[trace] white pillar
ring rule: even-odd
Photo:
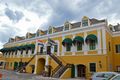
[[[72,43],[71,49],[72,55],[75,55],[76,49],[74,48],[76,48]],[[75,34],[74,33],[72,40],[75,38]]]
[[[37,74],[37,70],[38,58],[39,57],[35,56],[35,67],[34,74]]]
[[[78,73],[77,69],[77,65],[73,65],[75,66],[75,76],[76,78]]]
[[[46,60],[45,64],[46,66],[49,65],[49,57],[50,56],[46,55]],[[47,71],[47,68],[45,66],[45,71]]]
[[[97,45],[98,43],[98,54],[102,54],[101,47],[101,30],[99,28],[97,31],[97,37],[98,39],[97,38],[98,42]]]
[[[106,32],[104,28],[102,30],[102,36],[103,48],[103,54],[106,54],[107,53],[106,48]]]
[[[35,55],[37,53],[37,49],[38,43],[36,39],[36,41],[34,53]]]
[[[31,55],[31,50],[29,48],[28,53],[28,57],[32,56]]]
[[[84,49],[83,47],[84,51],[83,49],[85,55],[86,55],[88,51],[88,47],[85,41],[86,37],[87,37],[87,33],[85,31],[84,33]]]
[[[62,55],[64,55],[64,54],[66,50],[66,49],[61,43],[62,47]],[[62,36],[62,42],[65,38],[65,36]]]

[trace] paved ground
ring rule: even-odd
[[[42,77],[38,75],[30,74],[24,73],[20,73],[12,71],[4,70],[0,69],[0,74],[2,74],[2,80],[50,80],[48,79],[53,80],[57,80],[59,79],[55,79],[44,77]],[[1,80],[1,79],[0,78],[0,80]]]
[[[4,70],[0,69],[0,74],[2,74],[2,80],[59,80],[61,79],[57,79],[46,77],[42,77],[38,75],[30,74],[24,73],[20,73],[12,71]],[[71,80],[85,80],[83,79],[68,79]],[[64,80],[66,80],[65,78]],[[1,79],[0,78],[0,80],[1,80]]]

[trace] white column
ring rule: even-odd
[[[28,57],[30,57],[32,52],[31,51],[29,48],[28,53]]]
[[[76,78],[78,73],[77,69],[77,65],[73,65],[75,66],[75,76]]]
[[[72,55],[75,55],[76,50],[74,45],[72,43],[71,49]],[[75,34],[74,33],[72,40],[75,38]]]
[[[37,49],[38,43],[36,39],[36,41],[34,53],[35,55],[37,53]]]
[[[62,44],[62,55],[64,55],[64,54],[66,50],[66,49]],[[62,36],[62,42],[65,38],[65,36]]]
[[[85,41],[86,37],[87,37],[87,33],[85,31],[84,33],[84,49],[83,47],[84,51],[83,49],[85,55],[86,55],[88,51],[88,47]]]
[[[35,67],[34,74],[37,74],[37,70],[38,58],[39,57],[35,56]]]
[[[102,36],[103,48],[103,54],[106,54],[107,50],[106,52],[106,32],[104,28],[102,30]]]
[[[17,52],[19,58],[20,56],[21,55],[19,50]]]
[[[45,65],[49,65],[49,57],[50,56],[46,55],[46,60]],[[45,66],[45,71],[47,71],[47,68]]]
[[[99,28],[97,31],[97,37],[98,39],[97,38],[98,42],[97,45],[98,43],[98,54],[102,54],[101,47],[101,30]]]
[[[57,50],[57,56],[61,55],[60,54],[60,44],[58,40],[57,43],[57,47],[58,45]]]
[[[23,57],[27,56],[26,55],[26,50],[23,50]]]

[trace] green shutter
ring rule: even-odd
[[[75,67],[73,63],[71,71],[71,77],[74,78],[75,76]]]
[[[73,40],[74,45],[76,42],[84,43],[84,39],[80,36],[76,36]]]
[[[62,43],[65,47],[65,44],[67,44],[71,46],[72,46],[72,40],[69,38],[67,38],[63,40]]]
[[[85,40],[87,42],[91,40],[93,41],[93,39],[96,43],[97,42],[97,38],[96,35],[92,34],[91,34],[87,36]]]

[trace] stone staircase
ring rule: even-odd
[[[53,54],[49,54],[51,58],[55,61],[57,61],[55,62],[59,64],[58,65],[52,72],[51,78],[52,77],[57,78],[61,77],[61,76],[69,67],[70,69],[72,64],[66,64],[64,65],[60,59],[56,56]]]
[[[23,71],[30,62],[34,59],[37,54],[34,54],[30,60],[24,65],[19,67],[16,71],[19,72],[23,72]]]

